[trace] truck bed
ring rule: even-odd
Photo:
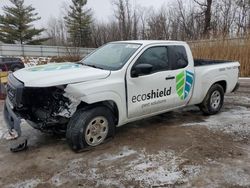
[[[236,85],[238,80],[239,66],[240,66],[239,62],[228,61],[224,60],[209,60],[198,59],[194,60],[195,68],[194,66],[195,74],[195,81],[192,98],[191,99],[189,104],[199,104],[202,102],[206,95],[210,87],[215,83],[220,82],[222,81],[224,85],[225,93],[229,93],[232,92]]]
[[[233,62],[234,61],[224,60],[216,60],[202,59],[194,59],[194,66],[204,66],[209,65],[220,64]]]

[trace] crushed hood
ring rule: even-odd
[[[104,79],[110,75],[110,71],[106,70],[103,70],[86,66],[80,64],[72,63],[53,63],[51,64],[44,65],[33,67],[25,68],[20,70],[13,73],[15,77],[19,80],[23,82],[26,87],[47,87],[67,84],[81,82],[91,81],[100,79]]]

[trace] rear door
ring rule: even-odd
[[[134,118],[146,115],[157,113],[185,105],[189,101],[191,92],[193,87],[193,66],[189,64],[185,48],[183,46],[163,45],[155,46],[155,45],[145,49],[144,51],[139,54],[137,59],[129,66],[127,73],[127,92],[128,114],[128,118]],[[138,64],[148,64],[152,66],[152,71],[146,74],[138,76],[133,76],[133,72]]]

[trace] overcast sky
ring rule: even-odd
[[[32,5],[36,10],[39,14],[39,15],[42,19],[36,23],[36,26],[41,26],[46,27],[49,18],[54,17],[59,17],[65,3],[66,3],[70,4],[71,0],[25,0],[25,4],[28,5]],[[94,13],[94,17],[101,21],[106,21],[111,17],[113,13],[112,4],[113,0],[88,0],[87,7],[92,9],[93,13]],[[144,7],[151,7],[158,8],[166,2],[168,2],[171,0],[165,1],[167,0],[131,0],[131,3],[140,5]],[[9,5],[9,0],[0,0],[0,14],[2,14],[3,13],[2,8],[4,5]]]

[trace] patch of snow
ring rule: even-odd
[[[225,133],[233,135],[236,139],[241,140],[246,139],[244,138],[249,138],[250,134],[250,125],[246,122],[250,122],[250,111],[249,109],[245,107],[235,106],[234,108],[227,111],[221,112],[218,114],[208,117],[204,122],[192,123],[183,124],[182,126],[193,126],[198,125],[205,126],[211,130],[217,131],[221,131]]]
[[[1,140],[4,136],[7,130],[1,126],[0,127],[0,138]]]
[[[1,123],[0,126],[0,139],[3,139],[4,136],[7,131],[7,129],[5,125],[5,123]],[[3,117],[3,113],[0,113],[0,117]],[[0,121],[3,122],[2,118]]]
[[[141,187],[148,186],[162,186],[180,184],[187,183],[189,179],[194,177],[199,174],[201,170],[201,166],[183,165],[181,166],[186,160],[175,155],[175,152],[171,151],[160,151],[156,154],[147,155],[149,154],[142,152],[140,153],[138,158],[130,162],[129,168],[125,171],[125,175],[126,179],[135,180],[139,182]]]
[[[118,155],[106,154],[104,154],[97,159],[98,162],[101,163],[99,162],[111,161],[111,162],[122,158],[127,157],[131,155],[136,154],[137,152],[133,150],[131,150],[127,147],[125,147],[127,146],[123,147],[121,151],[120,151]]]
[[[249,187],[250,187],[250,174],[247,173],[243,168],[237,167],[231,167],[227,165],[223,165],[222,169],[224,173],[223,172],[223,177],[226,181],[229,184],[234,186]]]
[[[51,178],[50,183],[55,186],[58,187],[66,183],[71,181],[73,179],[79,180],[83,178],[84,178],[84,174],[81,171],[84,169],[81,169],[80,164],[83,160],[84,159],[77,159],[70,161],[70,162],[65,170],[64,170],[60,172]]]
[[[245,104],[249,104],[250,106],[250,98],[245,96],[232,95],[234,96],[230,95],[232,96],[225,96],[225,100],[230,101],[230,100],[233,101],[240,101],[240,103]]]
[[[249,162],[238,160],[234,160],[230,159],[230,160],[223,161],[223,163],[214,161],[211,162],[208,169],[207,167],[204,171],[203,177],[207,177],[208,176],[210,178],[204,178],[203,181],[202,187],[211,187],[218,188],[222,187],[226,184],[230,185],[230,187],[250,187],[250,181],[249,166]]]
[[[11,184],[4,187],[8,188],[34,188],[38,186],[41,182],[40,179],[29,179],[31,180],[26,180],[22,182],[19,182],[15,184]]]
[[[108,171],[101,173],[100,173],[98,168],[93,168],[92,170],[91,168],[88,174],[86,174],[87,181],[88,180],[92,182],[95,182],[96,186],[94,187],[114,187],[125,188],[125,187],[120,181],[120,179],[121,177],[118,178],[112,177],[112,171]]]
[[[55,186],[61,186],[64,184],[73,180],[77,180],[84,179],[95,184],[97,187],[101,186],[108,187],[106,186],[127,187],[127,185],[122,182],[130,182],[140,185],[140,187],[147,187],[155,185],[157,186],[187,183],[189,179],[199,175],[201,168],[200,166],[185,165],[186,160],[176,155],[174,151],[171,150],[167,151],[160,151],[154,154],[149,154],[143,150],[137,151],[130,149],[127,147],[123,147],[120,151],[115,154],[109,154],[105,153],[97,157],[93,158],[89,161],[82,158],[80,159],[72,160],[65,169],[51,178],[50,182]]]

